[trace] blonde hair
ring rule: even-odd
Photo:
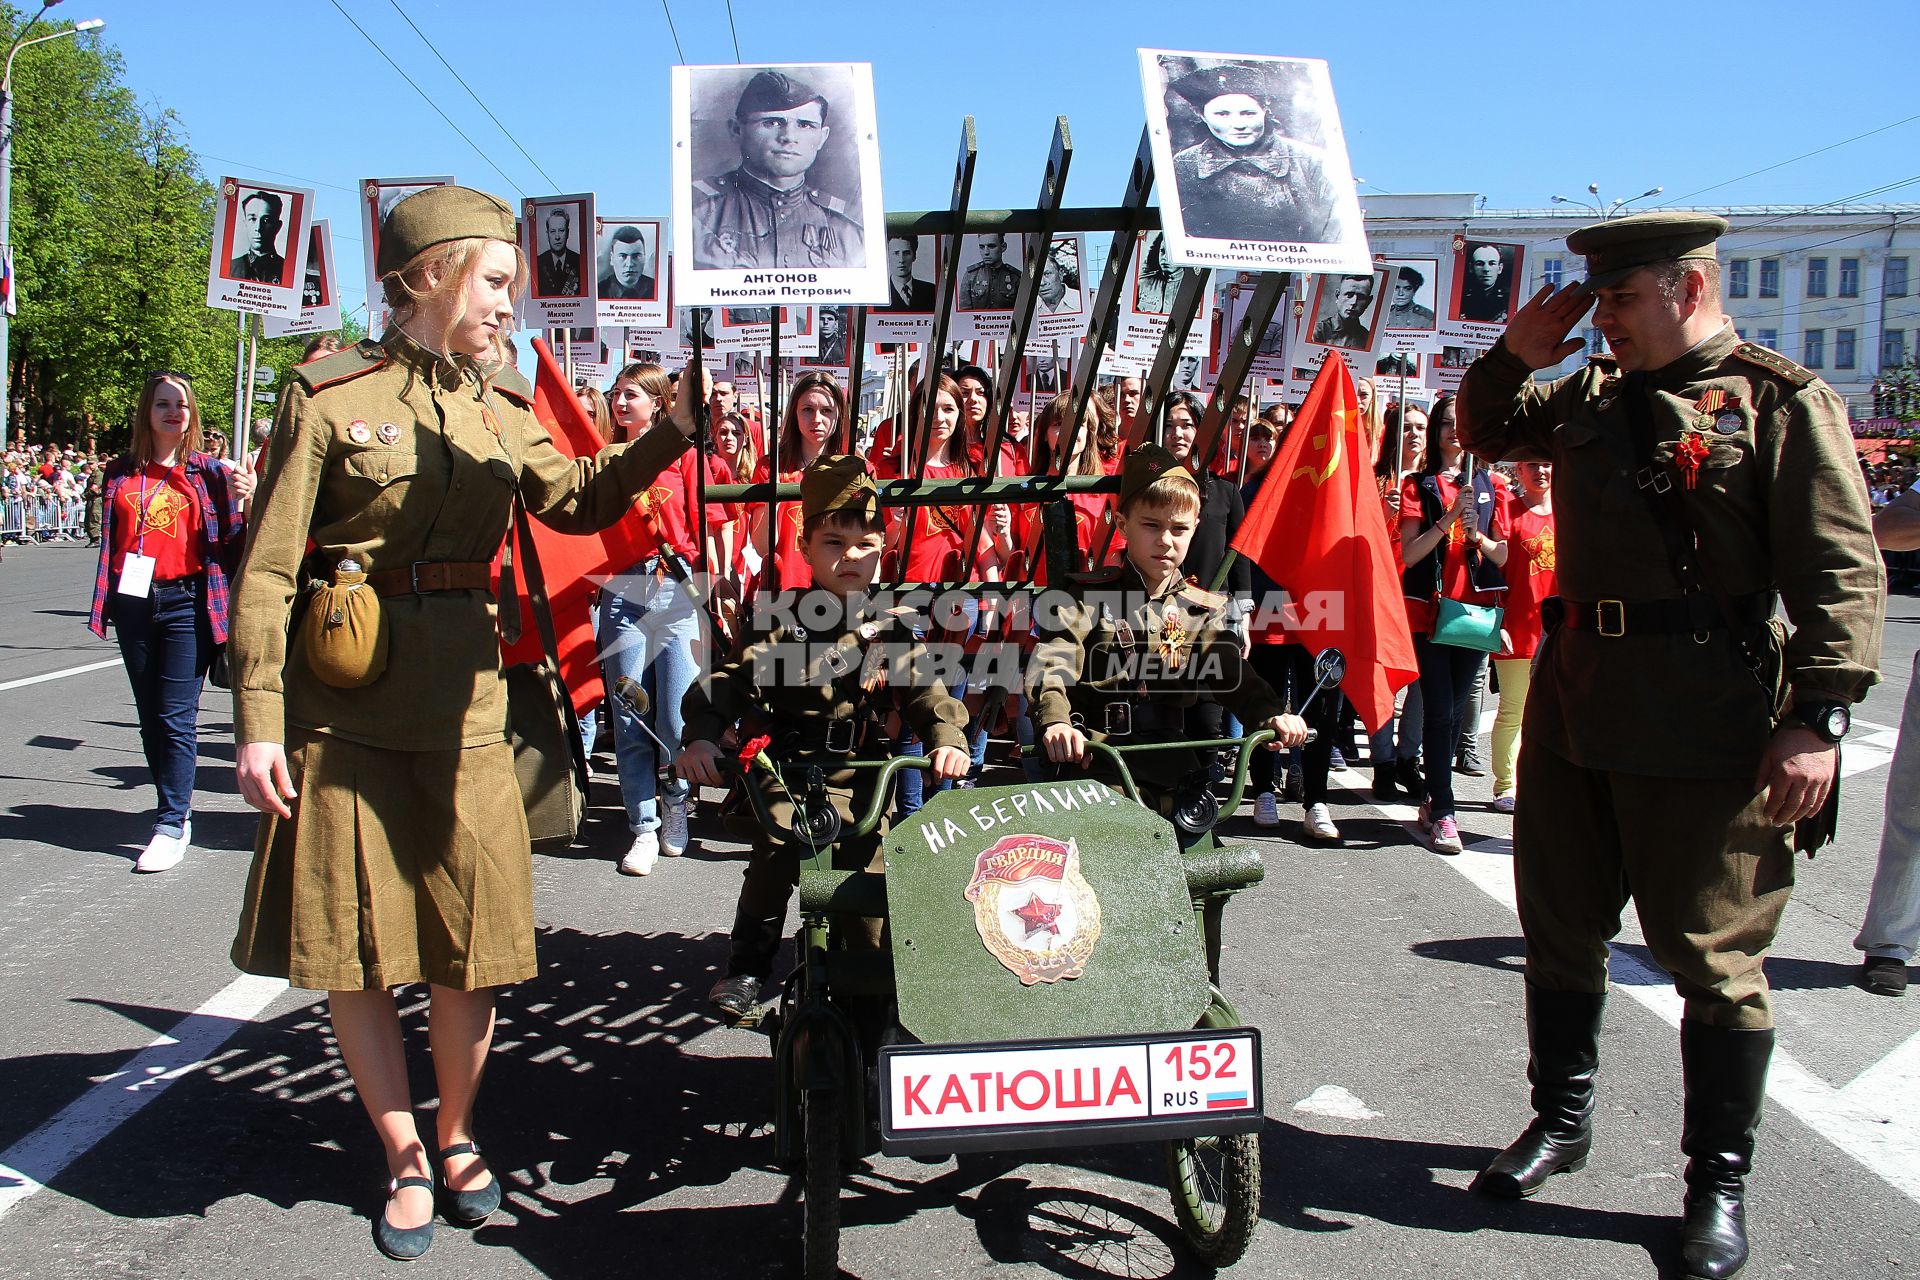
[[[1202,506],[1201,492],[1197,483],[1185,475],[1164,475],[1130,497],[1120,510],[1123,515],[1143,505],[1166,510],[1173,516],[1197,516]]]
[[[173,373],[157,373],[149,375],[141,396],[131,435],[131,454],[136,465],[142,468],[153,460],[152,419],[155,396],[161,384],[171,383],[183,391],[188,411],[188,428],[183,438],[181,460],[195,453],[204,452],[204,436],[196,395],[185,375]]]
[[[383,297],[393,313],[392,328],[400,328],[428,303],[449,306],[449,319],[435,346],[442,353],[453,331],[466,317],[468,285],[488,244],[506,242],[484,237],[472,237],[438,244],[421,251],[400,268],[381,277]],[[494,337],[492,350],[475,358],[484,364],[499,365],[512,361],[506,327]],[[528,273],[527,260],[518,245],[513,245],[515,273],[509,296],[517,300],[526,288]]]
[[[1106,474],[1102,459],[1102,441],[1115,423],[1114,410],[1099,394],[1090,397],[1082,421],[1082,436],[1079,449],[1065,461],[1066,467],[1064,474],[1078,476],[1101,476]],[[1069,392],[1057,396],[1045,406],[1034,425],[1035,435],[1041,449],[1048,455],[1044,460],[1051,467],[1053,448],[1046,441],[1056,422],[1064,429],[1075,396]]]

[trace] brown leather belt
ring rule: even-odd
[[[436,592],[491,589],[491,564],[487,562],[443,562],[421,560],[402,568],[375,571],[367,574],[367,581],[381,597]]]

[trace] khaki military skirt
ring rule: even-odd
[[[436,752],[380,749],[290,727],[287,746],[291,778],[298,795],[291,820],[262,817],[232,959],[243,972],[287,978],[296,986],[319,990],[378,989],[422,981],[467,990],[521,981],[536,973],[529,840],[509,743]]]

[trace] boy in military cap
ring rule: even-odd
[[[685,745],[674,765],[693,785],[724,786],[718,740],[727,727],[743,718],[764,717],[773,729],[769,751],[779,764],[817,763],[825,768],[829,796],[848,825],[871,801],[872,772],[843,768],[847,760],[879,758],[878,720],[894,705],[930,749],[929,765],[936,780],[957,780],[969,771],[964,708],[926,668],[923,648],[912,638],[911,610],[878,611],[865,599],[878,573],[885,533],[876,485],[861,457],[828,454],[803,471],[801,545],[812,573],[812,586],[779,621],[757,628],[738,653],[690,690],[684,702]],[[736,912],[727,974],[711,989],[710,1001],[731,1019],[749,1012],[769,977],[784,929],[787,901],[797,882],[799,853],[757,833]],[[835,853],[836,866],[881,871],[881,830],[863,839],[842,841]],[[782,824],[792,821],[792,801],[770,794],[771,815]],[[880,946],[879,921],[852,935],[871,949]],[[816,615],[838,619],[829,626],[808,625]]]
[[[1142,444],[1129,452],[1122,473],[1119,510],[1126,543],[1126,560],[1112,570],[1078,579],[1064,600],[1041,599],[1036,618],[1040,633],[1027,679],[1037,737],[1049,761],[1083,764],[1090,738],[1119,745],[1178,740],[1187,736],[1186,712],[1206,691],[1249,726],[1274,730],[1278,747],[1303,745],[1308,730],[1301,716],[1287,713],[1278,693],[1242,661],[1241,644],[1226,619],[1227,596],[1205,590],[1181,571],[1197,522],[1202,494],[1195,474],[1159,445]],[[1152,804],[1168,813],[1179,792],[1208,785],[1205,761],[1194,750],[1149,752],[1128,765]]]
[[[1877,679],[1882,575],[1843,402],[1818,376],[1740,337],[1722,311],[1714,242],[1728,225],[1719,217],[1655,212],[1595,224],[1568,236],[1568,248],[1587,257],[1587,283],[1538,293],[1514,314],[1502,339],[1466,372],[1459,404],[1461,442],[1484,457],[1553,462],[1561,620],[1543,642],[1528,700],[1514,838],[1518,908],[1527,946],[1526,1005],[1534,1120],[1478,1179],[1480,1190],[1503,1197],[1532,1196],[1553,1174],[1581,1169],[1588,1158],[1608,949],[1630,893],[1650,948],[1686,1003],[1681,1029],[1684,1100],[1681,1148],[1687,1159],[1682,1258],[1687,1276],[1722,1280],[1747,1262],[1744,1197],[1775,1036],[1764,962],[1792,889],[1795,844],[1810,850],[1831,836],[1838,744],[1854,704]],[[1590,307],[1612,353],[1553,383],[1535,384],[1530,373],[1559,364],[1582,345],[1568,336]],[[1773,619],[1778,599],[1792,632]]]
[[[753,76],[742,92],[727,129],[741,151],[739,167],[693,184],[694,252],[697,269],[766,269],[862,267],[865,261],[861,227],[849,202],[809,184],[810,171],[831,134],[827,99],[804,82],[778,71],[764,70]]]

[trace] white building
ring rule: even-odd
[[[1726,217],[1732,226],[1719,243],[1725,308],[1745,338],[1775,349],[1815,371],[1847,399],[1855,418],[1872,416],[1871,386],[1879,370],[1908,361],[1920,347],[1920,300],[1911,271],[1920,261],[1920,204],[1742,206],[1688,209]],[[1592,211],[1569,203],[1538,209],[1487,209],[1471,194],[1369,195],[1363,199],[1370,245],[1375,254],[1449,256],[1454,235],[1526,244],[1520,297],[1528,297],[1544,283],[1580,279],[1585,260],[1565,250],[1565,234],[1597,219]],[[1589,351],[1603,348],[1597,331],[1588,330]]]

